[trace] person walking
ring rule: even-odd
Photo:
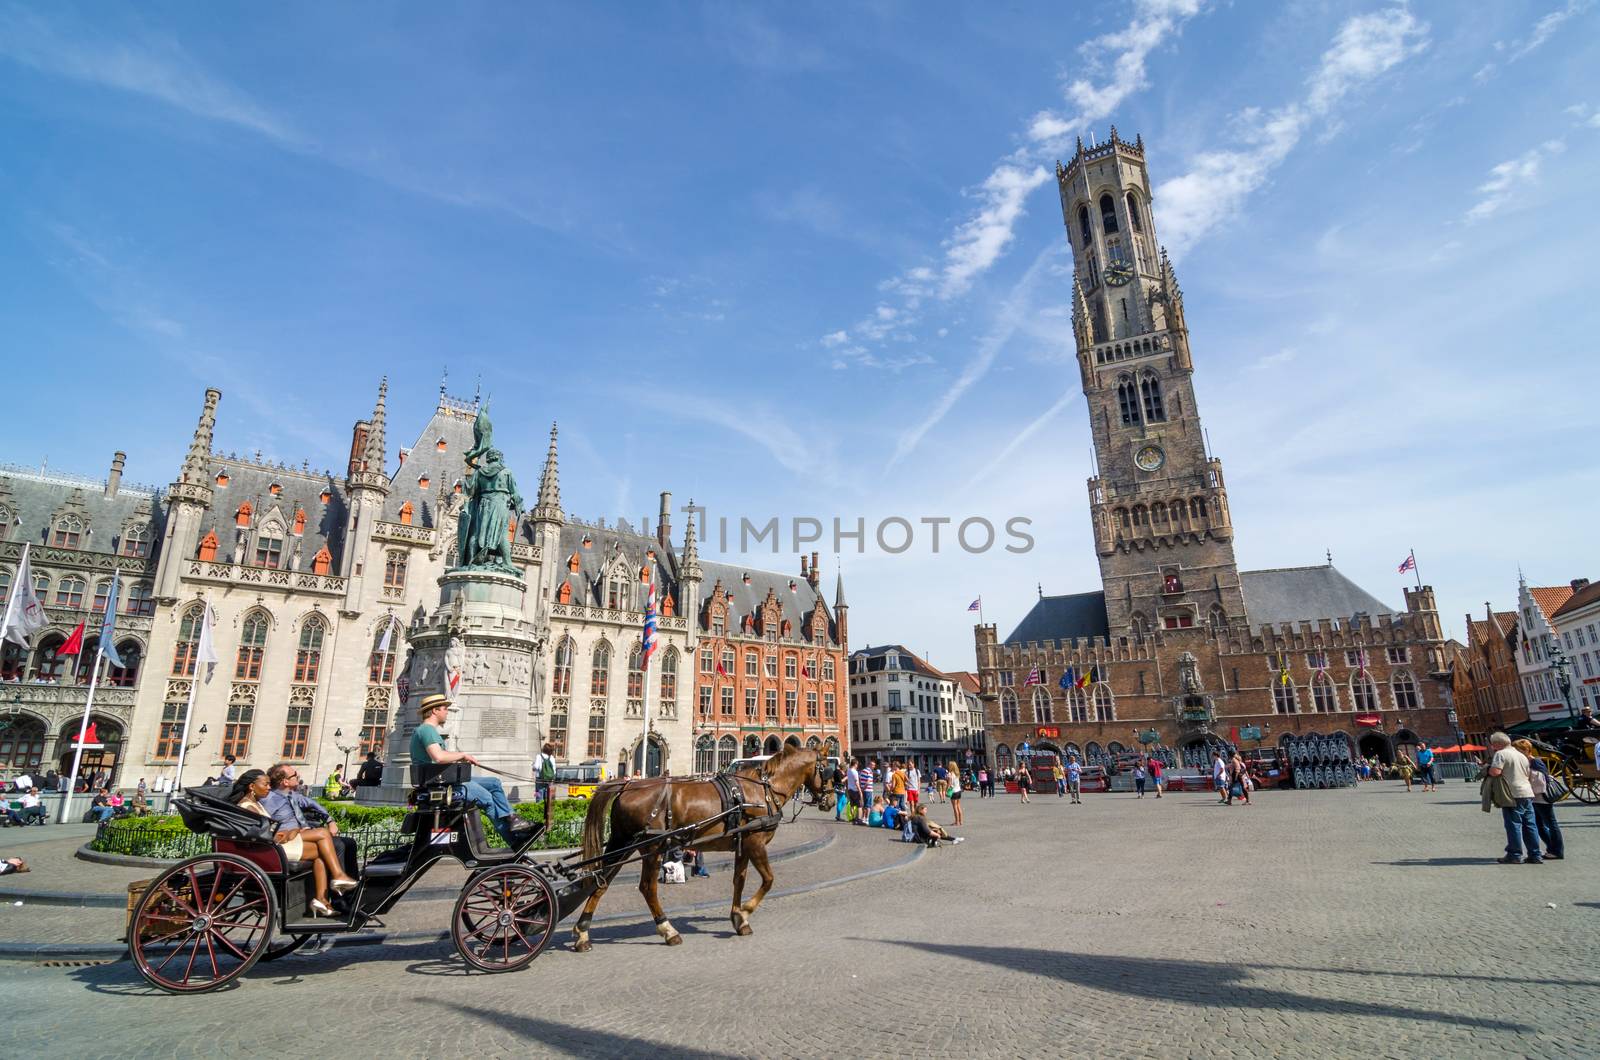
[[[1068,764],[1066,769],[1065,782],[1070,794],[1072,804],[1081,804],[1081,779],[1082,767],[1077,757],[1068,759]]]
[[[908,807],[913,809],[919,804],[922,785],[922,773],[913,760],[909,765],[906,771],[906,790]]]
[[[1231,806],[1234,799],[1238,797],[1245,806],[1250,804],[1247,769],[1241,757],[1236,752],[1232,755],[1227,767],[1227,778],[1228,786],[1226,803]]]
[[[858,814],[858,823],[863,823],[864,819],[869,817],[873,800],[874,784],[874,773],[872,765],[863,765],[859,774],[860,791],[862,800]]]
[[[1397,765],[1398,771],[1408,793],[1413,790],[1412,783],[1415,766],[1414,762],[1406,752],[1401,751]]]
[[[1211,772],[1214,786],[1219,795],[1219,803],[1226,803],[1230,801],[1228,795],[1228,767],[1221,750],[1217,750],[1214,754]]]
[[[1032,784],[1032,777],[1025,762],[1019,765],[1016,777],[1016,781],[1020,795],[1020,803],[1025,804],[1030,802],[1030,791]]]
[[[1423,792],[1436,792],[1436,772],[1435,753],[1425,741],[1419,744],[1415,760],[1420,774]]]
[[[1137,794],[1137,798],[1141,799],[1145,797],[1146,781],[1146,768],[1142,761],[1135,765],[1134,772],[1134,781]]]
[[[1530,740],[1518,739],[1512,745],[1528,759],[1530,767],[1530,785],[1534,793],[1533,806],[1537,831],[1545,849],[1544,857],[1548,860],[1564,860],[1564,838],[1554,811],[1554,800],[1551,796],[1550,774],[1546,763],[1537,756]]]
[[[851,809],[849,818],[852,824],[860,824],[863,813],[861,798],[861,778],[857,760],[852,756],[848,761],[846,775],[846,797]]]
[[[960,827],[964,821],[961,801],[963,794],[963,786],[960,774],[955,762],[952,761],[947,768],[948,788],[947,795],[952,808],[954,825]]]
[[[1494,732],[1488,740],[1493,752],[1484,782],[1484,807],[1486,811],[1491,803],[1501,809],[1507,840],[1506,855],[1498,860],[1500,864],[1523,864],[1525,851],[1527,864],[1542,864],[1544,860],[1540,850],[1529,764],[1526,756],[1512,746],[1511,738],[1503,732]]]
[[[978,770],[979,796],[981,798],[988,797],[992,792],[990,785],[990,777],[988,769],[985,765]]]

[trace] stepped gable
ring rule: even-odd
[[[1374,619],[1381,615],[1405,614],[1388,606],[1347,578],[1330,564],[1314,566],[1239,572],[1248,617],[1252,628],[1258,629],[1264,625],[1278,627],[1284,624],[1314,623],[1320,619],[1339,619],[1345,621],[1360,612]]]
[[[87,532],[80,542],[80,550],[105,553],[117,552],[112,539],[120,539],[128,526],[143,527],[149,547],[147,555],[154,556],[159,548],[164,527],[165,508],[161,491],[152,487],[119,483],[114,494],[106,496],[106,481],[50,472],[39,473],[8,466],[0,468],[0,507],[9,511],[10,517],[5,520],[4,540],[47,547],[56,517],[72,514],[82,521]]]
[[[403,460],[385,457],[384,469],[390,472],[391,489],[383,504],[382,517],[387,522],[402,522],[402,509],[407,502],[412,504],[411,525],[438,527],[444,519],[438,509],[441,496],[448,499],[465,479],[464,455],[473,447],[473,426],[478,404],[441,394],[436,408]],[[537,485],[537,476],[519,467],[511,465],[526,506],[531,506]],[[519,537],[526,540],[526,534],[519,525]]]
[[[731,594],[729,609],[730,634],[743,635],[745,616],[759,617],[759,612],[770,591],[781,608],[782,620],[790,623],[789,636],[783,636],[780,625],[779,641],[786,643],[809,643],[804,636],[806,618],[811,615],[818,602],[822,601],[830,620],[830,635],[837,638],[834,612],[827,607],[820,592],[803,577],[716,562],[702,562],[703,582],[708,599],[712,587],[720,581],[722,588]]]
[[[607,526],[603,519],[591,524],[569,516],[561,528],[559,555],[545,559],[557,564],[556,579],[557,593],[563,580],[573,586],[569,603],[587,606],[604,606],[606,574],[620,554],[640,588],[635,601],[635,609],[642,611],[645,600],[643,583],[639,579],[641,569],[650,564],[655,585],[659,609],[669,594],[678,602],[680,598],[672,555],[665,555],[653,536],[643,534],[626,525]],[[650,552],[656,553],[653,565],[648,558]],[[575,557],[577,572],[571,570]],[[681,618],[681,610],[674,611]]]
[[[1574,594],[1573,586],[1569,585],[1543,587],[1530,585],[1527,590],[1541,610],[1547,622],[1569,601]]]
[[[263,529],[269,520],[277,522],[283,530],[282,569],[311,571],[313,559],[324,546],[330,551],[332,571],[341,570],[343,530],[349,516],[344,480],[327,470],[319,471],[230,455],[213,454],[208,461],[212,499],[201,519],[198,538],[201,542],[213,531],[218,542],[217,561],[232,562],[238,532],[247,528],[240,525],[240,508],[249,503],[248,531]],[[301,534],[294,533],[298,511],[305,511],[305,521]],[[247,550],[243,562],[253,564],[254,556]],[[297,551],[300,557],[298,563],[291,561]]]
[[[1091,592],[1041,597],[1003,643],[1010,645],[1021,645],[1031,642],[1042,643],[1048,641],[1070,643],[1082,638],[1110,638],[1103,591]]]

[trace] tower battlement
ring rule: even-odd
[[[1075,155],[1064,165],[1058,160],[1056,168],[1058,181],[1064,185],[1078,174],[1086,164],[1110,157],[1120,152],[1138,160],[1142,163],[1144,156],[1144,147],[1141,134],[1131,143],[1120,138],[1116,126],[1112,124],[1107,141],[1086,147],[1081,136],[1077,138]]]

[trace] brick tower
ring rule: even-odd
[[[1110,632],[1115,638],[1157,628],[1224,627],[1246,622],[1221,462],[1209,455],[1192,387],[1193,370],[1181,292],[1155,229],[1142,139],[1125,143],[1112,127],[1109,141],[1086,149],[1080,139],[1073,159],[1056,169],[1064,219],[1075,262],[1073,323],[1083,388],[1089,407],[1098,474],[1087,481]]]

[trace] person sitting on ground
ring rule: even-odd
[[[928,818],[925,805],[919,804],[910,815],[910,822],[915,842],[925,843],[928,847],[935,847],[941,839],[953,843],[960,843],[964,838],[951,835],[936,822]]]
[[[102,788],[94,795],[89,812],[96,823],[103,823],[109,820],[114,816],[115,812],[110,803],[109,793],[106,788]]]
[[[25,861],[18,857],[2,857],[0,861],[0,876],[16,873],[25,873],[32,870]]]
[[[896,802],[891,801],[886,803],[883,809],[881,822],[883,827],[893,830],[903,827],[902,817],[904,812],[899,807]]]
[[[355,782],[356,787],[374,787],[381,786],[382,782],[383,765],[376,751],[368,753],[366,760],[359,769]]]
[[[867,819],[867,825],[875,827],[884,825],[885,815],[885,804],[882,796],[877,796],[872,799]]]
[[[351,791],[343,781],[342,774],[342,766],[335,766],[326,781],[324,794],[326,798],[336,800],[346,798]]]
[[[414,771],[420,763],[429,762],[440,765],[459,762],[477,766],[477,761],[470,753],[446,750],[440,728],[448,719],[450,700],[446,695],[436,693],[423,697],[418,709],[419,724],[411,737],[410,756]],[[534,826],[513,813],[499,777],[475,777],[454,787],[455,796],[476,805],[488,815],[502,838],[512,847],[518,847],[533,832]]]
[[[345,874],[331,835],[326,828],[279,828],[273,839],[283,848],[284,856],[293,861],[308,860],[312,862],[314,891],[310,906],[313,916],[334,916],[329,894],[330,886],[336,894],[353,889],[359,884]],[[269,818],[273,816],[263,805],[272,793],[272,783],[268,773],[258,769],[247,771],[235,781],[227,797],[229,801],[251,812]]]

